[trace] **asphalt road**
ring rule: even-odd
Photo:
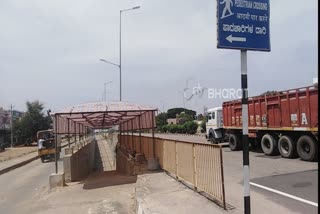
[[[38,159],[26,165],[11,171],[0,176],[0,213],[7,214],[33,213],[32,210],[28,210],[30,204],[34,203],[35,199],[34,197],[41,191],[47,191],[48,187],[49,179],[49,175],[55,172],[55,166],[54,162],[50,162],[42,163],[40,159]],[[59,171],[62,169],[62,160],[61,157],[58,163]]]
[[[318,208],[311,204],[318,203],[318,170],[308,170],[310,171],[305,171],[280,175],[269,176],[260,178],[252,179],[251,183],[261,185],[262,187],[253,186],[253,190],[260,192],[265,195],[272,200],[282,204],[292,210],[292,212],[309,213],[317,213]],[[280,192],[280,194],[271,191],[276,190]],[[267,186],[267,190],[263,188]],[[299,199],[292,199],[296,197]],[[291,197],[293,198],[286,198]]]
[[[317,213],[317,207],[268,190],[268,188],[274,190],[287,194],[291,196],[300,198],[309,202],[314,202],[318,203],[318,162],[306,162],[299,159],[286,159],[279,156],[267,156],[261,151],[250,151],[250,181],[267,188],[262,188],[251,185],[251,201],[252,213],[306,213],[310,214]],[[227,146],[223,151],[225,185],[227,202],[242,212],[243,206],[243,180],[242,151],[231,151]],[[167,138],[169,139],[201,143],[208,143],[204,137],[200,136],[177,135],[171,134],[156,134],[155,137]],[[149,136],[151,134],[143,134]]]

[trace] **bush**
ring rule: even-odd
[[[160,131],[166,133],[168,130],[168,125],[164,125],[160,127]]]
[[[188,134],[195,134],[197,130],[198,126],[198,125],[197,123],[193,121],[188,121],[190,122],[186,122],[184,125],[186,126],[186,130]]]
[[[180,133],[186,133],[186,128],[184,124],[182,125],[177,125],[177,132]]]
[[[197,130],[198,126],[199,125],[195,122],[193,121],[189,121],[181,125],[176,124],[172,124],[164,125],[160,127],[160,131],[166,133],[166,132],[175,133],[182,133],[195,134]]]
[[[168,129],[170,133],[177,133],[178,127],[179,126],[175,124],[171,124],[171,126],[170,124]]]
[[[206,131],[206,120],[203,120],[201,123],[201,133],[205,133]]]

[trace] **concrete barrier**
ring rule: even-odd
[[[118,150],[116,156],[116,160],[117,172],[122,173],[120,174],[130,175],[128,176],[134,175],[134,161],[129,159],[122,151]]]
[[[81,180],[90,174],[94,167],[96,141],[94,138],[91,142],[78,148],[78,150],[73,150],[73,153],[65,155],[63,159],[63,164],[65,176],[65,180],[66,182],[77,181]]]
[[[60,173],[56,174],[54,173],[49,176],[49,185],[50,189],[52,189],[56,187],[61,187],[65,186],[65,175],[64,173]]]
[[[65,155],[73,154],[73,146],[69,148],[65,148]]]

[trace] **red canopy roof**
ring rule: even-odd
[[[83,132],[80,127],[87,127],[95,129],[109,128],[116,125],[120,125],[120,129],[123,131],[132,130],[145,129],[149,129],[155,127],[155,113],[157,110],[157,108],[134,104],[121,101],[116,102],[94,102],[81,104],[66,108],[60,111],[54,112],[55,121],[57,121],[57,133],[59,134],[76,133]]]

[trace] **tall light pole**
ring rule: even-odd
[[[109,82],[105,82],[104,85],[104,101],[107,101],[106,96],[107,92],[106,89],[106,85],[110,83],[112,83],[112,81],[107,81]]]
[[[121,43],[122,39],[121,28],[122,30],[121,25],[121,17],[123,16],[121,16],[123,12],[133,10],[138,9],[141,7],[139,6],[135,6],[135,7],[127,9],[121,10],[120,11],[120,37],[119,41],[120,45],[119,43],[120,48],[119,52],[120,58],[120,102],[121,100],[121,95],[122,97],[121,92],[121,73],[122,63],[121,65],[122,59],[122,53],[121,55],[122,45]]]
[[[113,65],[119,67],[120,77],[120,102],[122,99],[121,84],[121,64],[116,64],[108,61],[104,59],[100,59],[100,61]],[[105,93],[104,91],[104,94],[106,97]]]
[[[119,64],[113,63],[108,61],[104,59],[100,59],[100,61],[113,65],[119,67],[120,83],[120,101],[122,101],[122,71],[121,73],[122,65],[122,53],[121,55],[122,48],[122,44],[121,39],[122,41],[121,24],[122,14],[123,12],[133,10],[141,8],[139,7],[141,6],[137,6],[128,9],[120,10],[120,22],[119,43]]]

